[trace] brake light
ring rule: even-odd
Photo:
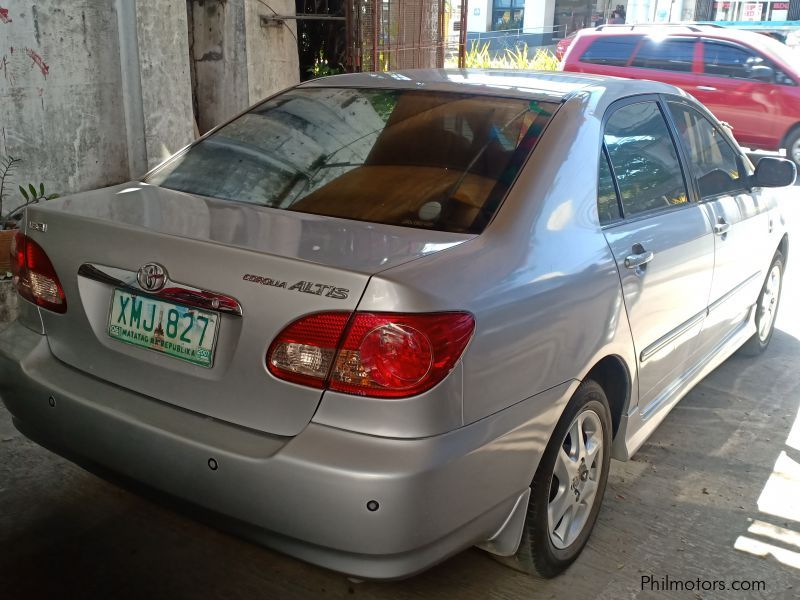
[[[19,231],[12,241],[11,247],[12,269],[13,282],[20,296],[39,306],[58,313],[65,313],[67,308],[65,295],[61,284],[51,262],[40,245]]]
[[[346,312],[328,312],[309,315],[291,324],[278,335],[267,353],[267,365],[270,372],[278,378],[318,388],[325,388],[351,394],[385,398],[396,398],[416,395],[430,389],[444,379],[461,356],[474,331],[474,319],[471,314],[463,312],[412,314],[384,313],[355,313],[352,317]]]

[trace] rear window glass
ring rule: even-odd
[[[558,103],[465,94],[419,91],[340,88],[298,88],[272,98],[220,129],[165,165],[148,179],[149,183],[191,193],[288,210],[373,222],[456,232],[480,232],[490,220],[550,118],[558,108]]]
[[[622,36],[615,35],[598,38],[589,46],[580,59],[581,62],[596,64],[615,66],[625,66],[642,37],[643,36]]]

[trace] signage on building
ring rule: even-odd
[[[740,17],[742,21],[758,21],[761,19],[762,9],[763,4],[759,2],[752,2],[750,3],[744,3],[742,10],[741,17]]]

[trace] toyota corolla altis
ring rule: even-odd
[[[469,546],[477,545],[523,570],[553,577],[578,557],[597,518],[612,457],[629,459],[681,397],[737,349],[756,355],[770,343],[789,246],[784,220],[773,188],[793,183],[796,167],[784,159],[763,158],[756,169],[711,114],[684,92],[665,84],[560,73],[421,71],[404,73],[345,75],[307,82],[268,99],[200,139],[140,180],[29,207],[13,246],[14,280],[22,300],[19,320],[0,334],[0,394],[20,432],[84,466],[203,508],[244,535],[307,561],[361,577],[397,578],[418,572]]]

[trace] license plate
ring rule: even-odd
[[[159,300],[145,296],[139,296],[116,288],[113,294],[108,326],[108,335],[114,339],[143,348],[153,350],[204,367],[212,367],[218,326],[218,314]]]

